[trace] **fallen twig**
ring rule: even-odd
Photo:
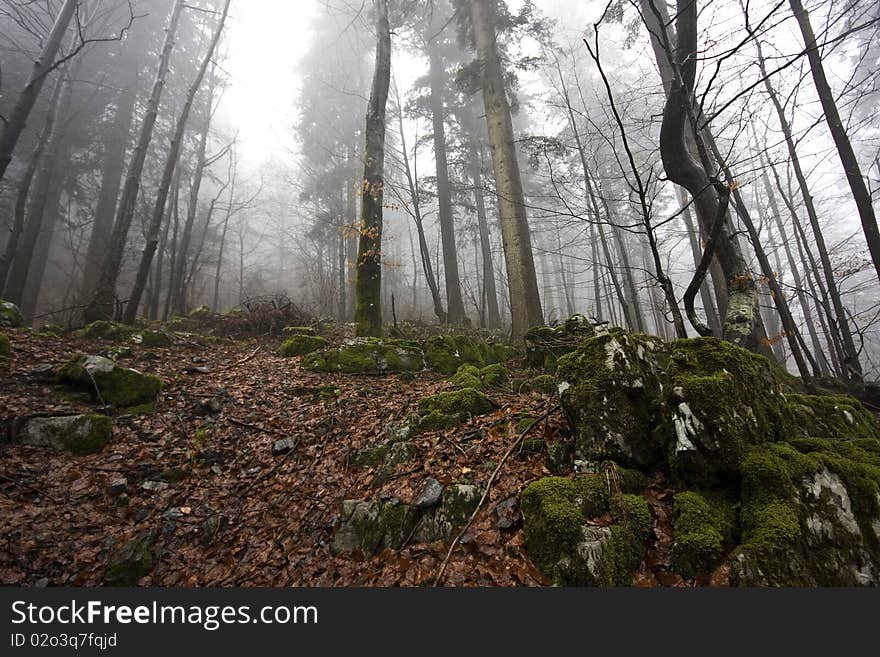
[[[438,586],[441,580],[453,552],[462,537],[470,527],[479,512],[488,498],[493,483],[504,464],[516,448],[530,431],[542,421],[555,411],[559,409],[560,405],[555,405],[549,409],[517,436],[504,455],[494,470],[487,484],[484,492],[477,506],[462,529],[453,540],[435,578],[433,585],[434,587]]]
[[[253,359],[262,348],[262,345],[258,345],[256,349],[247,356],[246,357],[227,366],[223,369],[229,369],[243,364]]]
[[[226,416],[224,419],[238,426],[270,434],[284,437],[288,437],[287,434],[275,430],[262,427],[242,421],[230,416]]]

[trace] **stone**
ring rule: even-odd
[[[272,455],[275,456],[286,454],[291,451],[296,447],[296,442],[290,438],[285,438],[274,441],[272,448]]]
[[[519,508],[519,503],[516,497],[512,496],[499,503],[496,507],[497,520],[496,525],[499,529],[509,529],[518,525],[522,519],[522,515]]]
[[[5,327],[16,328],[22,326],[23,322],[23,317],[19,308],[14,303],[4,300],[0,300],[0,326]]]
[[[199,416],[203,417],[220,413],[222,409],[222,401],[216,397],[211,397],[211,398],[200,400],[193,411]]]
[[[108,489],[108,494],[112,497],[117,497],[126,491],[128,486],[128,482],[127,478],[124,477],[115,479],[109,484]]]
[[[324,348],[329,344],[327,340],[319,336],[303,334],[294,334],[284,341],[279,350],[280,355],[286,357],[293,357],[302,356],[319,350]]]
[[[46,382],[55,380],[55,373],[56,367],[52,363],[36,363],[30,370],[29,375],[32,378],[39,381],[46,381]]]
[[[166,490],[170,485],[164,481],[148,480],[141,483],[140,488],[146,491],[151,492],[160,492]]]
[[[339,347],[325,349],[319,353],[315,352],[306,355],[302,362],[307,369],[324,372],[341,372],[345,373],[421,371],[425,366],[425,355],[420,345],[415,342],[395,339],[357,338]]]
[[[154,568],[156,557],[154,550],[154,544],[156,537],[155,531],[142,531],[135,535],[112,559],[104,577],[104,584],[108,586],[134,586]]]
[[[87,391],[94,397],[116,407],[125,408],[153,403],[162,387],[162,382],[158,377],[120,366],[110,359],[92,355],[77,355],[58,370],[59,381]]]
[[[16,440],[19,444],[51,448],[66,451],[78,456],[82,456],[100,452],[112,437],[112,421],[109,417],[101,415],[74,415],[61,417],[33,418],[26,423]]]
[[[366,554],[375,554],[387,547],[401,547],[411,538],[419,520],[419,511],[414,506],[403,504],[395,500],[374,502],[359,500],[345,500],[343,504],[342,513],[333,539],[332,548],[335,553],[355,551],[360,551]]]
[[[435,506],[440,502],[443,490],[443,488],[435,478],[428,478],[423,485],[422,489],[415,501],[414,506],[423,509]]]

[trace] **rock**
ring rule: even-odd
[[[305,326],[290,326],[283,328],[282,333],[286,336],[293,336],[297,335],[306,336],[315,336],[316,332],[313,327]]]
[[[117,497],[126,491],[128,486],[128,480],[124,477],[115,479],[109,484],[108,489],[108,494],[112,497]]]
[[[45,447],[67,451],[75,455],[81,456],[100,452],[112,436],[112,421],[109,417],[100,415],[74,415],[62,417],[34,418],[27,422],[18,436],[16,442],[26,445]]]
[[[14,303],[0,299],[0,327],[5,327],[16,328],[21,326],[23,322],[23,317],[19,308]]]
[[[155,562],[154,544],[156,536],[155,531],[142,531],[127,543],[112,560],[104,576],[104,584],[110,586],[134,586],[153,569]]]
[[[500,363],[509,359],[515,354],[516,350],[511,346],[499,343],[488,343],[472,339],[468,336],[454,335],[432,337],[425,342],[424,348],[426,363],[430,368],[446,374],[453,374],[463,365],[471,365],[481,368],[491,364]]]
[[[97,398],[99,393],[103,402],[120,408],[133,407],[153,403],[163,384],[159,378],[133,369],[121,367],[111,360],[100,356],[86,355],[78,355],[58,370],[58,377],[60,381],[85,390]]]
[[[164,481],[147,480],[141,483],[140,488],[146,491],[151,492],[160,492],[166,490],[170,485]]]
[[[559,585],[592,586],[626,586],[631,584],[633,574],[641,563],[645,544],[653,525],[648,505],[641,497],[625,494],[610,495],[605,477],[601,475],[583,475],[572,479],[549,477],[530,483],[523,492],[520,500],[524,521],[525,545],[530,557],[539,569]],[[610,513],[615,523],[604,528],[591,525],[586,521]]]
[[[459,390],[438,393],[421,399],[418,406],[419,414],[419,429],[424,430],[432,430],[449,428],[472,417],[488,413],[494,409],[492,402],[481,392],[473,388],[463,388]]]
[[[441,499],[443,488],[435,478],[427,478],[420,493],[414,502],[414,506],[421,509],[429,508],[438,504]]]
[[[479,503],[482,493],[480,489],[470,484],[451,484],[443,489],[440,504],[431,511],[424,514],[414,538],[420,542],[432,542],[438,540],[451,540],[455,535],[467,522]]]
[[[75,332],[76,337],[92,339],[117,340],[127,339],[135,333],[135,329],[133,327],[105,320],[98,320]]]
[[[32,367],[29,373],[29,376],[39,381],[45,381],[47,382],[55,380],[55,365],[48,363],[38,363]]]
[[[509,529],[515,527],[522,519],[522,515],[519,508],[519,503],[516,497],[512,496],[501,502],[496,506],[496,514],[498,518],[496,525],[499,529]]]
[[[671,565],[674,571],[686,579],[692,579],[698,575],[711,573],[726,552],[731,547],[736,521],[736,513],[730,502],[719,497],[711,498],[697,492],[685,491],[675,495],[673,510],[674,523],[673,530],[674,541],[671,556]]]
[[[173,342],[172,338],[165,332],[146,329],[132,335],[132,341],[146,347],[156,347],[160,348],[172,346]]]
[[[401,547],[413,534],[419,519],[419,511],[413,506],[400,503],[396,501],[387,501],[371,502],[359,500],[345,500],[343,504],[342,514],[333,539],[332,548],[334,552],[360,551],[366,554],[374,554],[387,547]]]
[[[363,372],[388,372],[419,371],[425,368],[424,352],[418,343],[404,340],[369,338],[358,338],[338,348],[324,350],[320,353],[313,353],[306,356],[303,363],[306,368],[317,371],[354,373]]]
[[[211,397],[211,398],[200,400],[196,405],[194,411],[196,415],[203,417],[220,413],[222,409],[222,401],[216,397]]]
[[[0,359],[7,359],[11,357],[12,350],[10,338],[4,333],[0,333]]]
[[[316,351],[325,347],[329,344],[326,339],[319,336],[300,334],[293,334],[281,346],[279,350],[280,355],[287,357],[291,357],[302,356]]]
[[[296,442],[290,438],[285,438],[274,441],[272,448],[272,455],[275,456],[286,454],[291,451],[296,447]]]
[[[201,529],[201,543],[206,546],[211,545],[219,532],[224,526],[226,521],[225,516],[218,514],[211,514],[204,522]]]
[[[553,327],[547,326],[535,327],[526,332],[524,339],[527,363],[530,367],[554,370],[559,357],[576,350],[583,341],[597,334],[594,325],[582,315],[574,315],[561,325]]]

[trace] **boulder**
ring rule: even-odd
[[[429,338],[425,343],[424,350],[427,364],[430,368],[445,374],[453,374],[463,365],[471,365],[482,368],[488,365],[503,362],[514,356],[516,351],[513,347],[502,343],[488,343],[461,335],[446,335]]]
[[[104,584],[108,586],[134,586],[153,569],[156,557],[154,547],[156,535],[154,531],[142,531],[125,544],[119,552],[112,558],[104,577]]]
[[[79,456],[100,452],[109,441],[112,435],[112,421],[109,417],[101,415],[72,415],[74,416],[34,418],[26,423],[16,440],[19,444],[52,448],[66,451]]]
[[[354,373],[369,372],[388,372],[419,371],[425,368],[425,355],[418,343],[404,340],[369,338],[358,338],[338,348],[326,349],[321,352],[308,354],[304,360],[305,367],[314,371]]]
[[[291,357],[302,356],[314,352],[327,346],[328,342],[322,337],[313,335],[295,334],[285,340],[279,349],[280,356]]]
[[[104,403],[120,408],[126,408],[153,403],[162,387],[162,381],[156,376],[145,374],[133,369],[121,367],[111,360],[100,356],[88,355],[77,355],[57,371],[59,381],[87,391],[95,398],[100,398]]]
[[[0,327],[5,327],[16,328],[22,326],[23,322],[23,317],[18,306],[11,302],[3,300],[0,300]]]
[[[417,422],[419,430],[432,430],[447,429],[467,420],[471,417],[485,414],[491,412],[494,408],[493,403],[479,390],[472,388],[463,388],[458,390],[443,392],[423,398],[419,401],[418,410],[419,418]]]
[[[526,362],[530,367],[546,369],[551,371],[555,369],[558,358],[575,350],[585,340],[597,334],[597,329],[584,315],[574,315],[559,326],[541,326],[530,329],[524,336]]]

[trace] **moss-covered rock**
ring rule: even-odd
[[[135,334],[136,330],[132,327],[106,320],[100,320],[94,322],[79,330],[74,334],[81,338],[111,340],[117,340],[126,339]]]
[[[127,543],[123,547],[110,563],[104,577],[104,584],[108,586],[134,586],[138,584],[139,580],[149,574],[155,565],[156,557],[154,547],[156,535],[154,531],[144,531],[139,533]]]
[[[493,411],[493,403],[480,391],[472,388],[464,388],[459,390],[438,393],[424,398],[419,401],[419,413],[423,418],[432,414],[455,418],[460,422],[472,416],[479,416]]]
[[[12,350],[11,347],[11,341],[9,337],[4,333],[0,333],[0,359],[7,359],[11,357]]]
[[[558,326],[543,326],[533,328],[526,332],[524,339],[527,364],[531,367],[555,370],[558,358],[577,349],[580,344],[585,340],[596,335],[596,330],[592,323],[582,315],[574,315],[563,324]]]
[[[602,475],[585,475],[571,479],[551,476],[532,483],[522,492],[521,503],[524,519],[525,544],[531,560],[556,583],[561,585],[624,586],[631,584],[633,574],[640,564],[646,540],[652,527],[650,510],[644,499],[633,495],[612,494],[608,479]],[[607,526],[590,525],[585,521],[611,513],[614,523]]]
[[[507,369],[502,363],[496,363],[488,365],[480,370],[480,376],[481,380],[486,387],[499,387],[505,385],[509,379],[509,374]]]
[[[280,355],[287,357],[293,357],[305,355],[326,347],[328,343],[325,339],[319,336],[300,334],[294,334],[283,342],[279,350]]]
[[[558,385],[555,377],[548,374],[543,374],[531,378],[524,382],[519,389],[523,392],[534,392],[546,395],[556,395],[558,391]]]
[[[401,503],[397,501],[377,502],[358,500],[345,500],[343,504],[342,513],[333,540],[332,547],[334,552],[361,551],[366,554],[375,554],[385,548],[400,547],[412,537],[420,518],[420,510],[414,506]]]
[[[621,463],[647,468],[657,467],[666,456],[667,438],[654,432],[657,417],[662,401],[661,369],[656,356],[663,348],[663,342],[657,338],[614,330],[608,334],[586,339],[577,350],[559,359],[557,376],[562,408],[575,434],[575,458],[590,460],[612,459]]]
[[[475,486],[468,484],[452,484],[443,488],[439,506],[423,513],[419,526],[414,538],[419,542],[432,542],[438,540],[451,540],[466,523],[477,507],[483,492]]]
[[[310,369],[323,372],[342,372],[347,373],[421,371],[425,366],[424,353],[418,343],[404,340],[369,338],[359,338],[343,346],[308,355],[304,360],[304,365]]]
[[[162,386],[162,381],[156,376],[145,374],[133,369],[121,367],[109,359],[100,356],[77,355],[57,371],[59,381],[87,391],[96,398],[100,398],[104,403],[120,408],[128,408],[154,402]]]
[[[817,436],[832,440],[855,440],[867,438],[880,438],[880,428],[874,416],[855,398],[844,395],[815,395],[793,394],[788,397],[797,424],[803,436]]]
[[[23,317],[19,308],[14,303],[4,300],[0,300],[0,327],[7,327],[16,328],[21,326],[23,322]]]
[[[425,353],[426,361],[429,367],[442,373],[449,374],[455,373],[461,365],[471,365],[482,368],[488,365],[506,361],[515,354],[515,348],[501,343],[487,343],[462,335],[447,335],[429,338],[425,343]]]
[[[147,347],[153,347],[164,348],[172,346],[173,342],[171,338],[167,333],[150,329],[146,329],[132,334],[132,340],[141,345]]]
[[[290,326],[283,328],[282,333],[286,336],[293,336],[297,335],[308,336],[314,336],[318,334],[313,327],[307,326]]]
[[[686,491],[676,495],[674,499],[674,541],[672,551],[672,567],[675,572],[686,578],[692,578],[700,574],[708,573],[718,564],[733,540],[736,521],[736,514],[732,505],[719,496],[705,496],[695,491]]]
[[[18,437],[16,442],[27,445],[46,447],[66,451],[78,456],[82,456],[100,452],[112,437],[112,420],[108,417],[100,415],[75,415],[73,416],[37,418],[29,420]]]

